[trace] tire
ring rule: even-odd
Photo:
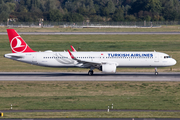
[[[89,76],[93,75],[93,71],[91,70],[89,70],[88,74]]]
[[[156,77],[158,74],[158,72],[155,72]]]

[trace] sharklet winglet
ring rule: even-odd
[[[77,52],[75,48],[71,45],[71,48],[73,52]]]

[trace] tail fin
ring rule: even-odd
[[[37,51],[33,51],[26,43],[18,34],[14,29],[7,29],[7,31],[8,35],[11,48],[13,54],[14,53],[18,53],[31,52],[35,52]]]

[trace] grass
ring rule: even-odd
[[[25,112],[21,113],[17,112],[15,113],[4,113],[4,117],[2,118],[180,118],[180,112],[52,112],[39,112],[27,113]]]
[[[57,26],[54,28],[27,28],[29,29],[25,28],[13,28],[11,29],[15,29],[19,32],[180,32],[180,25],[173,25],[171,26],[163,26],[159,28],[60,28]],[[12,28],[0,27],[0,32],[6,32],[6,29],[10,29]]]
[[[0,106],[1,110],[9,110],[12,103],[14,110],[45,109],[105,109],[113,103],[114,105],[114,109],[131,109],[152,110],[180,110],[180,96],[179,92],[180,86],[180,82],[54,82],[56,81],[48,82],[40,82],[36,81],[32,82],[22,82],[16,81],[18,82],[8,81],[0,81],[0,101],[1,99]]]
[[[69,45],[73,45],[78,51],[153,51],[155,50],[160,52],[164,52],[168,54],[177,60],[177,65],[173,66],[173,70],[176,71],[180,71],[180,64],[178,61],[180,61],[180,55],[179,57],[180,49],[180,35],[44,35],[30,35],[22,35],[23,38],[29,45],[33,50],[40,51],[50,50],[57,51],[63,51],[69,49],[71,49]],[[11,53],[11,51],[9,45],[8,36],[4,35],[1,35],[0,40],[0,49],[1,53],[0,54],[0,70],[1,72],[12,71],[18,71],[20,72],[25,71],[29,72],[30,71],[55,71],[60,72],[65,71],[70,72],[77,71],[84,71],[84,69],[77,68],[73,69],[61,69],[47,68],[36,66],[34,66],[19,62],[10,60],[3,57],[3,55],[7,53]],[[126,69],[122,68],[124,69],[117,69],[117,71],[152,71],[155,69],[129,69],[131,68]],[[159,69],[159,71],[170,71],[170,67]]]

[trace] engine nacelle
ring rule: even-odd
[[[102,72],[109,73],[115,73],[116,71],[116,67],[115,63],[104,63],[106,64],[102,64]]]

